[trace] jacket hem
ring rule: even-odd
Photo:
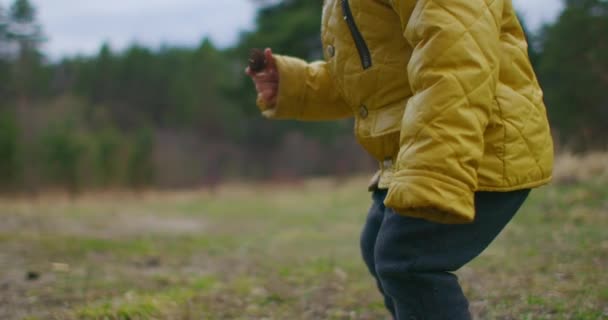
[[[528,189],[537,188],[549,184],[552,180],[552,175],[544,179],[528,182],[511,186],[497,186],[479,185],[476,191],[487,192],[508,192],[520,190],[524,189]]]
[[[384,202],[386,206],[398,213],[407,216],[426,219],[435,222],[449,224],[458,224],[469,223],[473,221],[475,216],[474,207],[473,192],[464,187],[448,176],[445,181],[417,174],[414,175],[401,175],[393,179],[390,185],[387,197]]]

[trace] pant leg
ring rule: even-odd
[[[392,298],[388,297],[384,294],[382,286],[376,274],[375,266],[374,251],[379,230],[384,217],[385,208],[383,201],[386,195],[386,191],[376,190],[373,194],[373,201],[372,206],[369,211],[365,225],[361,234],[360,242],[360,246],[363,259],[373,277],[375,278],[379,291],[383,294],[385,305],[391,314],[395,317],[395,310],[392,302]]]
[[[457,278],[452,272],[457,270],[480,254],[495,238],[516,213],[529,194],[529,189],[511,192],[480,192],[475,194],[476,218],[472,224],[462,225],[437,224],[421,219],[407,217],[396,214],[393,210],[386,208],[383,221],[378,234],[374,253],[376,272],[386,295],[392,297],[397,319],[454,320],[470,319],[467,300],[462,291]]]

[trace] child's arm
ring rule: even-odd
[[[393,7],[401,19],[405,37],[414,50],[407,70],[414,95],[407,104],[401,128],[401,146],[396,165],[396,170],[385,204],[405,215],[419,217],[443,223],[466,223],[474,220],[474,192],[477,188],[477,170],[484,151],[484,133],[493,109],[496,105],[495,96],[499,70],[500,24],[503,1],[469,0],[428,0],[408,1],[392,0]]]
[[[268,89],[262,88],[257,84],[256,75],[248,72],[253,78],[259,93],[257,103],[264,116],[273,119],[320,120],[330,120],[353,117],[352,111],[343,99],[336,87],[325,62],[308,63],[300,59],[285,56],[273,55],[269,49],[266,50],[267,65],[265,70],[259,77],[275,76],[276,85],[273,89],[277,92],[267,93]]]

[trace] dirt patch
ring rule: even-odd
[[[86,225],[81,225],[81,230],[74,230],[101,237],[108,237],[113,238],[120,237],[137,236],[151,234],[179,235],[188,234],[196,234],[204,231],[206,224],[201,219],[195,218],[172,216],[149,215],[135,214],[120,214],[109,217],[103,221],[98,220],[91,224],[88,221]]]
[[[205,224],[201,219],[195,218],[168,216],[143,216],[123,215],[118,217],[113,224],[114,225],[113,232],[116,233],[128,234],[163,233],[173,234],[196,233],[203,231]]]
[[[5,215],[0,226],[0,233],[10,233],[15,230],[19,230],[21,234],[45,234],[96,237],[100,238],[133,237],[152,234],[177,235],[201,233],[205,230],[206,224],[201,218],[186,217],[136,213],[132,214],[121,213],[104,216],[99,215],[84,218],[80,217],[69,218],[65,216],[47,215]]]

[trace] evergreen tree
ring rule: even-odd
[[[10,8],[8,29],[9,47],[13,50],[13,43],[16,47],[16,52],[12,53],[16,61],[13,66],[13,72],[12,76],[14,83],[15,89],[19,102],[19,107],[23,108],[31,97],[39,95],[42,91],[49,91],[45,87],[46,81],[43,68],[41,64],[41,59],[39,48],[44,39],[41,26],[37,20],[37,15],[35,7],[27,0],[15,0]]]
[[[8,51],[9,42],[8,31],[9,19],[6,11],[0,2],[0,59],[6,58]]]
[[[8,32],[9,37],[17,43],[20,56],[26,55],[32,52],[36,52],[39,46],[44,40],[42,28],[37,19],[37,13],[35,7],[31,4],[29,0],[15,0],[10,9]]]
[[[608,65],[608,2],[601,0],[567,0],[565,9],[555,24],[546,27],[541,36],[543,55],[539,70],[542,83],[544,87],[548,111],[554,128],[558,129],[561,142],[572,143],[579,149],[591,148],[608,144]]]
[[[9,85],[9,81],[10,75],[8,58],[10,54],[10,42],[8,30],[9,23],[8,14],[0,2],[0,85],[0,95],[0,101],[4,101],[8,100]]]

